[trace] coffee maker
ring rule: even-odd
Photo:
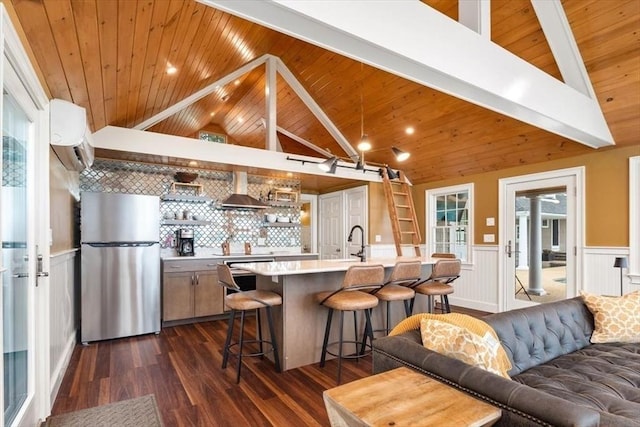
[[[194,256],[194,234],[193,230],[185,229],[178,229],[176,233],[177,237],[177,251],[180,256]]]

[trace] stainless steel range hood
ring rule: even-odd
[[[222,202],[221,206],[225,208],[248,209],[264,209],[269,207],[268,205],[252,197],[247,194],[247,173],[242,171],[234,171],[233,176],[234,193]]]

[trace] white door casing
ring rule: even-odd
[[[582,251],[584,244],[584,167],[578,167],[560,170],[507,178],[499,180],[499,201],[500,223],[499,242],[500,254],[498,258],[499,268],[499,288],[498,303],[501,311],[527,306],[533,304],[526,301],[522,301],[515,298],[514,278],[515,274],[515,256],[508,257],[507,246],[511,240],[511,251],[515,248],[516,213],[515,206],[516,192],[545,188],[566,187],[567,193],[566,268],[566,299],[576,296],[581,288],[582,278]]]
[[[2,36],[3,61],[1,77],[3,88],[12,96],[31,122],[30,137],[32,141],[31,157],[28,161],[27,178],[31,184],[27,189],[28,211],[26,220],[30,231],[27,240],[29,264],[28,335],[29,347],[32,351],[28,362],[29,378],[27,399],[15,419],[13,425],[36,426],[50,413],[51,403],[49,392],[49,379],[48,278],[44,277],[36,278],[36,261],[41,255],[43,271],[48,271],[49,264],[49,127],[48,98],[41,85],[7,13],[4,5],[0,5],[0,24]],[[0,402],[4,408],[3,386],[0,390]],[[4,377],[0,363],[0,379]],[[0,199],[0,214],[3,207]]]

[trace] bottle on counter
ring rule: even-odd
[[[244,247],[244,251],[245,255],[251,255],[251,250],[252,250],[250,242],[245,242]]]
[[[230,255],[230,246],[228,242],[223,242],[221,246],[222,248],[223,255],[226,256]]]

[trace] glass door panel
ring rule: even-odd
[[[3,332],[4,396],[4,425],[10,426],[28,396],[28,361],[30,356],[28,319],[29,305],[29,286],[33,279],[29,279],[28,216],[28,158],[31,151],[32,123],[13,97],[5,91],[3,95],[3,111],[2,176],[0,226],[2,245],[2,264]]]

